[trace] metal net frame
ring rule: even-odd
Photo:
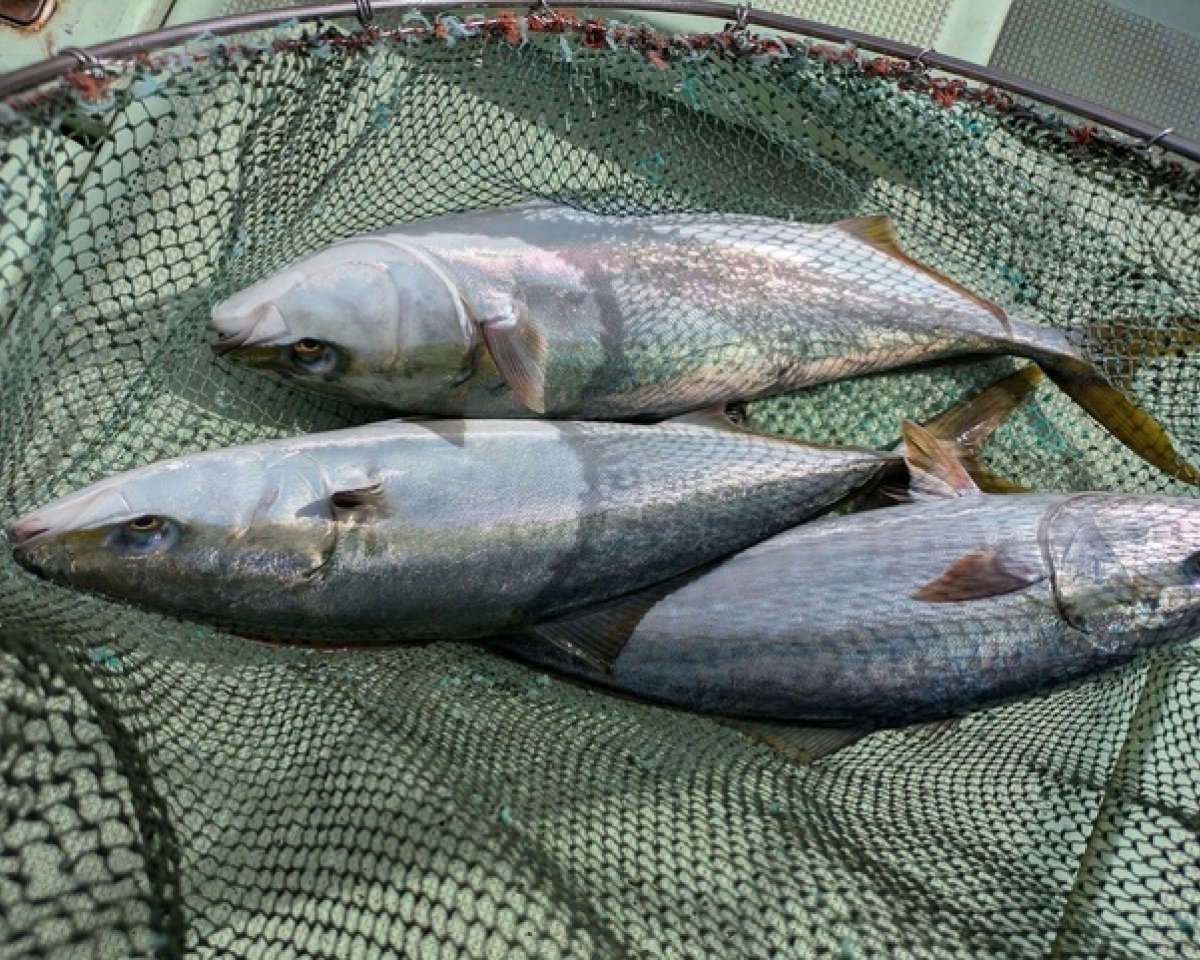
[[[802,767],[705,718],[599,694],[462,644],[329,651],[264,645],[35,581],[3,554],[0,571],[0,956],[569,956],[638,957],[1197,956],[1200,766],[1196,754],[1200,664],[1193,644],[1165,650],[1066,690],[1005,705],[938,728],[884,731],[818,764]],[[708,15],[710,29],[665,35],[606,2],[580,14],[550,7],[514,12],[374,1],[253,14],[76,51],[0,79],[0,500],[4,520],[105,475],[182,452],[363,422],[381,414],[274,382],[211,355],[204,320],[215,300],[332,240],[401,221],[539,197],[605,211],[732,210],[813,221],[887,212],[913,255],[1029,320],[1078,332],[1120,330],[1098,360],[1129,384],[1193,461],[1200,449],[1196,364],[1188,347],[1200,307],[1200,145],[1100,109],[932,52],[747,9],[663,0],[637,9]],[[902,418],[927,418],[1015,365],[1002,358],[829,385],[750,406],[750,424],[816,441],[886,446]],[[1035,488],[1190,492],[1134,458],[1052,387],[1044,386],[987,447],[993,469]],[[1167,334],[1181,346],[1146,359],[1141,345]]]

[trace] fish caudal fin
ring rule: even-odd
[[[1129,389],[1132,372],[1116,386],[1092,364],[1082,359],[1049,357],[1037,359],[1052,381],[1118,440],[1143,459],[1174,478],[1200,486],[1200,470],[1177,451],[1163,426],[1148,412],[1138,405],[1121,387]],[[1165,355],[1175,355],[1178,347],[1164,342],[1152,343],[1142,336],[1131,339],[1138,349],[1131,359],[1142,360]],[[1093,342],[1114,341],[1128,351],[1131,340],[1122,328],[1115,327],[1090,331]],[[1200,341],[1200,332],[1191,337]]]
[[[997,381],[974,396],[934,417],[919,428],[907,423],[903,441],[895,451],[907,457],[911,473],[913,463],[931,459],[954,463],[967,482],[980,490],[991,493],[1019,492],[1026,489],[996,474],[982,463],[980,454],[983,443],[1002,424],[1006,421],[1042,380],[1043,372],[1036,364],[1030,364]],[[914,460],[912,453],[924,453],[924,460]],[[923,445],[921,450],[910,449],[914,441]]]

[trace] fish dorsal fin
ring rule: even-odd
[[[688,424],[741,433],[751,433],[735,423],[728,417],[726,404],[718,404],[670,418],[662,422],[676,424]]]
[[[579,612],[538,624],[525,630],[528,635],[548,643],[601,673],[609,673],[625,645],[645,615],[660,601],[696,578],[713,565],[691,572],[649,588],[586,608]]]
[[[954,454],[951,445],[943,443],[925,429],[910,421],[904,419],[902,426],[905,459],[910,473],[909,497],[913,499],[936,499],[976,495],[981,492],[963,464]]]
[[[887,215],[874,215],[847,219],[839,222],[838,227],[894,258],[920,271],[991,313],[1002,325],[1008,334],[1012,332],[1008,316],[998,304],[973,292],[961,284],[915,259],[905,252],[900,245],[892,220]]]
[[[1018,591],[1046,579],[1046,574],[1040,567],[1008,556],[1003,549],[988,548],[965,553],[952,562],[941,575],[912,593],[912,599],[930,603],[960,602],[997,596]]]
[[[842,728],[807,726],[781,721],[716,718],[720,723],[769,746],[784,756],[801,763],[810,763],[843,749],[873,732],[873,728]]]
[[[355,520],[386,515],[388,511],[388,504],[382,483],[378,482],[365,487],[335,491],[329,497],[330,510],[335,520]]]
[[[479,320],[478,325],[494,364],[519,401],[535,413],[545,414],[545,370],[548,353],[548,345],[544,331],[514,304],[505,314]]]

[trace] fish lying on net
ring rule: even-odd
[[[1129,660],[1148,647],[1191,638],[1200,625],[1200,502],[1190,498],[1106,493],[984,495],[944,447],[917,426],[905,425],[914,503],[816,521],[787,531],[689,578],[533,628],[527,639],[504,641],[504,648],[516,655],[622,691],[680,707],[750,720],[747,730],[783,748],[822,753],[876,727],[942,718],[1050,688]],[[770,724],[766,720],[830,724],[841,733]]]
[[[525,420],[392,422],[196,454],[153,464],[94,484],[13,523],[8,531],[18,562],[52,580],[259,636],[351,640],[470,638],[513,627],[642,588],[726,555],[815,515],[904,461],[899,453],[811,445],[734,428],[726,419],[703,413],[653,425]],[[1037,368],[1030,365],[931,422],[940,437],[973,445],[1002,421],[1038,381]]]
[[[539,413],[573,419],[657,418],[730,400],[758,398],[790,389],[950,358],[1010,354],[1035,360],[1063,390],[1138,455],[1177,478],[1200,484],[1200,473],[1177,452],[1163,428],[1114,384],[1061,332],[1023,322],[904,254],[886,217],[866,217],[823,226],[731,214],[612,217],[539,202],[411,224],[338,242],[224,300],[211,314],[219,352],[328,392],[423,416],[517,416]],[[1087,332],[1096,344],[1120,334],[1106,329]]]

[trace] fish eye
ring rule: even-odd
[[[1193,582],[1200,582],[1200,552],[1196,552],[1184,559],[1181,564],[1181,568],[1184,578]]]
[[[178,540],[179,528],[175,522],[162,516],[144,515],[129,520],[114,527],[108,537],[108,546],[114,551],[128,555],[144,555],[167,549]]]
[[[288,358],[293,368],[301,373],[316,375],[331,373],[338,365],[339,358],[336,350],[330,343],[314,338],[303,338],[291,344],[288,350]]]

